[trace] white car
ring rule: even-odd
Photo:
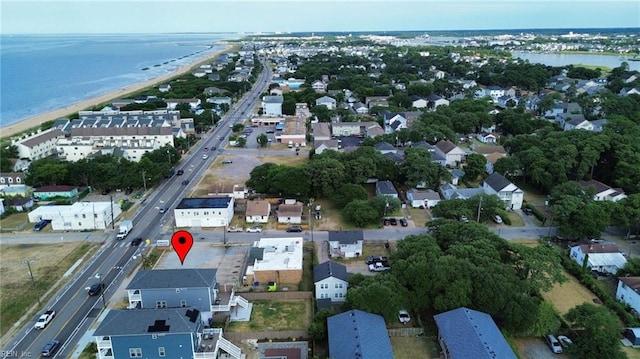
[[[564,352],[561,345],[559,341],[555,336],[551,334],[546,334],[545,339],[549,347],[552,351],[552,352],[556,354],[560,354]]]
[[[565,349],[574,344],[573,343],[572,340],[566,336],[562,335],[561,335],[557,337],[558,340],[562,346]]]
[[[504,223],[503,222],[503,220],[500,215],[495,215],[493,219],[495,223],[500,224]]]
[[[398,316],[400,323],[405,324],[409,322],[411,318],[410,317],[409,312],[406,310],[400,310]]]
[[[205,160],[209,158],[210,157],[206,154],[205,153],[202,157],[203,160]]]
[[[247,228],[246,232],[249,233],[258,233],[262,232],[262,231],[261,227],[256,226],[252,226],[252,227]]]

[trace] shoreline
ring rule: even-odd
[[[89,99],[74,103],[65,105],[58,109],[23,119],[18,122],[0,128],[0,138],[6,138],[34,129],[39,128],[43,123],[66,117],[70,115],[97,105],[119,98],[123,97],[146,88],[160,84],[180,75],[187,73],[205,63],[211,62],[234,47],[236,45],[225,41],[219,41],[222,48],[194,62],[185,65],[168,74],[164,75],[142,82],[129,85]]]

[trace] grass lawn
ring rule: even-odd
[[[437,358],[439,357],[439,353],[434,342],[425,337],[390,337],[390,339],[395,359],[407,359],[422,358],[426,359]]]
[[[4,335],[21,317],[27,313],[28,308],[35,304],[39,295],[41,296],[55,284],[71,266],[87,252],[95,251],[97,247],[90,243],[75,242],[43,245],[21,245],[1,246],[2,260],[0,264],[0,274],[3,278],[0,282],[0,310],[2,314],[0,322],[0,335]],[[26,265],[21,261],[28,258],[33,276],[32,282]]]
[[[525,225],[524,221],[521,217],[516,214],[512,212],[508,212],[509,219],[511,220],[511,227],[522,227]]]
[[[0,219],[0,228],[7,229],[11,229],[19,227],[27,222],[28,222],[28,215],[25,211],[20,213],[15,213],[8,216],[4,218]],[[24,227],[25,229],[28,225]]]
[[[311,300],[290,300],[272,301],[269,300],[265,301],[253,301],[253,308],[250,320],[249,322],[231,322],[228,327],[227,331],[234,332],[271,331],[302,330],[307,330],[310,324],[311,316],[312,304]]]
[[[555,284],[551,291],[541,293],[543,298],[551,303],[560,314],[564,316],[571,309],[581,304],[586,303],[594,304],[599,306],[601,304],[595,304],[592,299],[596,297],[591,291],[586,288],[574,277],[564,270],[563,269],[563,274],[569,281],[561,284]]]
[[[313,267],[318,264],[317,256],[314,251],[314,244],[310,242],[305,242],[303,249],[303,274],[302,281],[299,286],[299,291],[313,291]]]
[[[390,250],[384,247],[384,243],[376,241],[377,242],[367,242],[363,244],[363,252],[361,256],[353,258],[346,259],[342,258],[336,258],[332,259],[333,261],[344,264],[348,263],[359,262],[364,262],[365,258],[369,256],[376,255],[382,255],[387,257],[391,254]]]
[[[406,211],[411,217],[414,223],[417,227],[424,227],[427,222],[431,221],[432,218],[430,217],[429,213],[426,209],[414,208],[407,206]]]

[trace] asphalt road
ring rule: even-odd
[[[129,273],[135,260],[133,256],[139,248],[115,241],[115,233],[107,237],[96,236],[106,243],[99,251],[54,297],[45,308],[56,310],[57,316],[44,330],[35,331],[33,326],[40,312],[24,325],[1,352],[2,358],[37,357],[45,344],[52,339],[61,340],[62,346],[53,358],[65,358],[69,356],[82,333],[99,314],[103,307],[103,301],[107,301],[119,285],[125,275]],[[175,176],[161,184],[148,198],[144,199],[138,212],[133,218],[134,228],[124,241],[128,242],[134,237],[155,238],[159,235],[163,224],[171,219],[172,209],[184,196],[189,188],[180,183],[189,176],[199,178],[217,155],[218,151],[209,151],[207,160],[197,155],[188,156],[180,165],[186,172],[183,176]],[[222,147],[226,142],[231,131],[230,125],[241,122],[250,111],[262,92],[266,90],[272,75],[267,64],[263,62],[263,70],[254,86],[223,118],[220,125],[206,136],[201,143],[192,149],[192,153],[202,154],[204,147]],[[105,285],[104,296],[87,296],[87,287],[102,280]],[[66,233],[50,238],[56,241],[73,238],[88,234]],[[159,213],[160,206],[169,209],[164,213]],[[8,243],[4,237],[2,243]]]

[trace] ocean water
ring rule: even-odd
[[[235,34],[200,34],[105,35],[26,35],[0,36],[0,126],[4,127],[30,117],[51,111],[131,85],[167,74],[186,64],[192,63],[221,48],[220,40],[240,38]]]

